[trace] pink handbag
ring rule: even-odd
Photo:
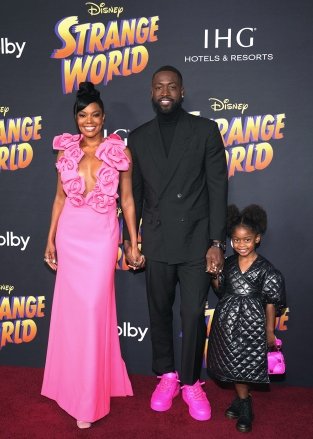
[[[281,340],[276,338],[276,351],[272,351],[268,352],[267,356],[268,358],[268,374],[284,374],[286,369],[284,357],[282,351],[281,353],[282,342]]]

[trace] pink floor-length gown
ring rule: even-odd
[[[79,146],[81,136],[64,134],[54,139],[54,149],[64,150],[64,154],[57,164],[64,190],[67,196],[58,224],[56,242],[58,265],[51,317],[48,347],[42,390],[42,394],[56,401],[62,408],[76,419],[88,422],[93,422],[105,416],[110,410],[110,397],[132,395],[132,390],[124,362],[121,356],[117,327],[114,281],[114,275],[117,253],[119,232],[116,211],[116,195],[119,171],[128,169],[129,162],[124,152],[125,146],[118,136],[112,134],[97,149],[96,156],[103,162],[97,174],[97,182],[94,189],[84,197],[85,187],[84,179],[78,174],[80,161],[84,155]]]

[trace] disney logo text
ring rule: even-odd
[[[89,9],[87,10],[90,15],[95,16],[93,15],[104,14],[115,14],[118,18],[122,12],[124,8],[119,6],[110,6],[106,7],[104,2],[98,5],[95,3],[90,2],[86,2],[86,5],[90,5]]]
[[[235,109],[240,110],[242,114],[243,114],[246,109],[248,108],[248,104],[244,103],[231,103],[229,99],[225,99],[222,101],[216,98],[209,98],[209,101],[213,101],[211,108],[215,111],[229,110],[233,110]]]

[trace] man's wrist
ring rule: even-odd
[[[226,241],[216,240],[215,239],[210,241],[210,247],[214,247],[219,248],[224,252],[226,251]]]

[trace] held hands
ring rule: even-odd
[[[129,267],[134,270],[142,269],[144,267],[145,263],[145,259],[144,255],[142,255],[136,244],[136,246],[132,246],[130,242],[130,241],[125,240],[124,243],[125,258]]]
[[[220,248],[214,247],[213,246],[208,249],[206,256],[206,267],[207,265],[206,271],[213,276],[217,276],[222,271],[224,263],[224,256],[223,252]]]
[[[44,257],[44,262],[48,264],[52,270],[53,269],[55,272],[57,269],[57,262],[56,251],[54,243],[50,243],[48,242],[45,252]]]

